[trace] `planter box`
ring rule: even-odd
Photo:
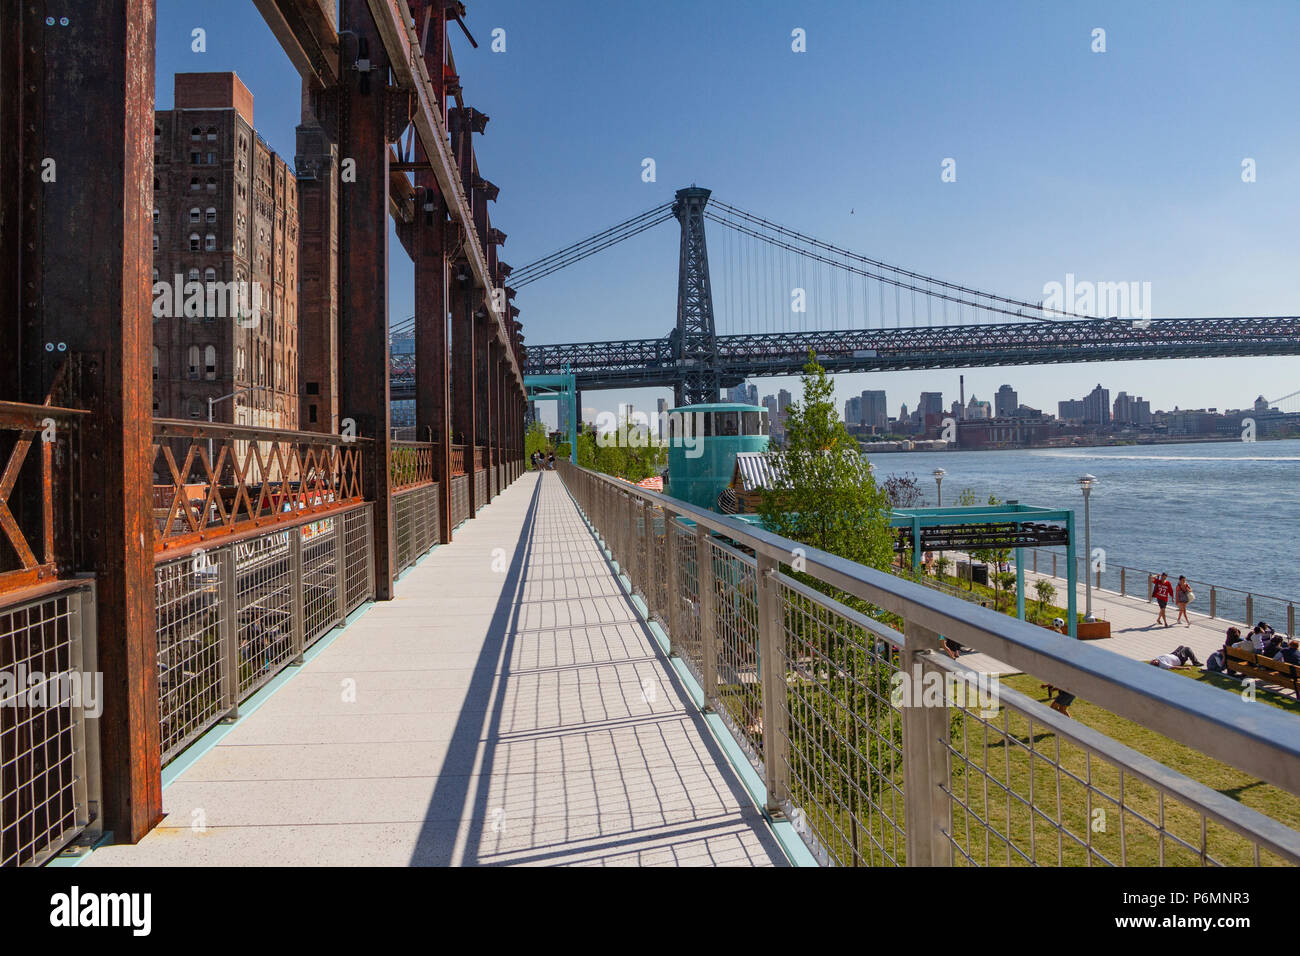
[[[1110,621],[1101,620],[1093,622],[1081,622],[1077,624],[1077,637],[1081,640],[1090,640],[1107,638],[1111,637]]]

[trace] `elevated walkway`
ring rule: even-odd
[[[165,820],[137,845],[97,849],[82,865],[419,865],[590,864],[783,865],[781,850],[617,581],[556,473],[525,475],[460,529],[453,544],[435,549],[398,581],[396,600],[370,606],[289,680],[198,758],[185,754],[188,765],[164,792]]]

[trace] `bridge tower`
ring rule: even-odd
[[[676,406],[710,403],[718,401],[720,382],[715,326],[704,223],[704,210],[712,191],[693,186],[676,191],[673,212],[681,225],[676,338],[676,356],[681,373],[675,387]]]

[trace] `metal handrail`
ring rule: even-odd
[[[576,474],[609,486],[610,491],[691,521],[740,544],[773,562],[789,565],[797,553],[803,572],[838,590],[901,617],[911,626],[951,639],[1058,687],[1063,687],[1118,716],[1124,717],[1294,794],[1300,794],[1300,735],[1295,734],[1295,718],[1279,709],[1251,704],[1218,688],[1205,686],[1080,641],[1064,641],[1042,628],[932,590],[921,585],[787,539],[744,522],[563,462],[556,462],[564,479]],[[1295,835],[1294,851],[1300,856],[1300,834]]]

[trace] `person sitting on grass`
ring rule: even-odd
[[[1201,666],[1192,649],[1184,645],[1180,645],[1168,654],[1163,654],[1148,662],[1152,665],[1165,669],[1178,669]]]
[[[1227,649],[1245,646],[1239,629],[1235,627],[1229,627],[1226,633],[1225,642],[1222,648],[1211,653],[1206,662],[1206,670],[1223,674],[1226,670]]]

